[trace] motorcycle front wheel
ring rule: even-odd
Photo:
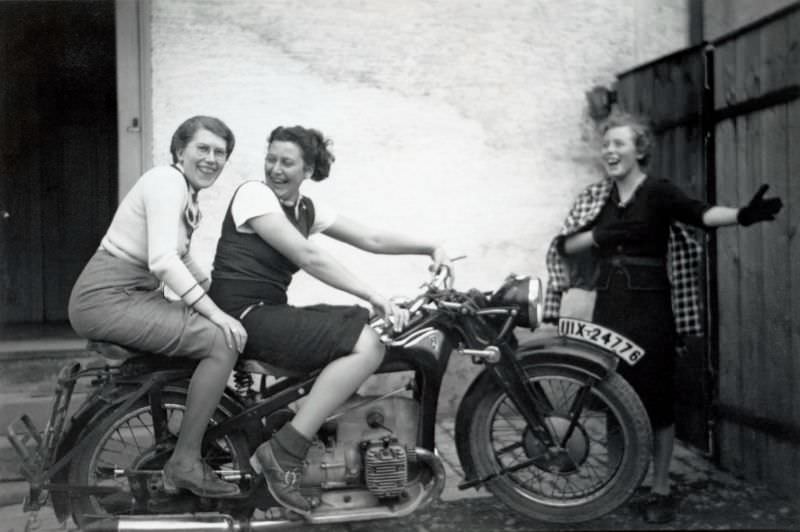
[[[470,451],[477,475],[481,478],[491,478],[484,486],[513,510],[535,520],[553,523],[575,523],[594,519],[613,510],[625,502],[639,485],[647,472],[651,455],[652,435],[648,416],[639,398],[630,385],[615,372],[599,382],[581,372],[561,366],[542,366],[522,360],[529,383],[538,395],[545,424],[558,445],[548,448],[537,438],[504,390],[495,386],[483,396],[477,405],[469,435]]]
[[[74,521],[82,529],[92,522],[114,516],[209,511],[211,505],[226,504],[224,500],[201,499],[185,491],[171,497],[164,493],[161,472],[164,464],[171,454],[186,408],[186,392],[183,388],[162,391],[160,409],[155,413],[146,396],[126,410],[97,421],[103,426],[78,443],[83,448],[70,464],[69,483],[79,488],[70,494]],[[248,470],[248,448],[241,435],[229,434],[218,440],[204,443],[202,450],[202,459],[217,471],[234,473]],[[232,415],[223,400],[208,423],[213,425]],[[96,488],[94,494],[80,492],[80,487]]]

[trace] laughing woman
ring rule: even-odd
[[[324,283],[358,297],[370,304],[378,314],[393,319],[396,329],[403,328],[408,315],[339,263],[307,236],[320,233],[369,252],[383,254],[415,254],[431,256],[434,270],[451,265],[443,247],[428,240],[372,229],[331,211],[324,205],[300,194],[300,186],[307,179],[318,181],[327,178],[334,158],[323,135],[318,130],[295,127],[277,127],[270,135],[265,163],[265,181],[246,181],[235,192],[224,221],[215,259],[211,295],[224,310],[240,318],[249,335],[245,354],[283,368],[306,373],[322,369],[312,389],[292,420],[281,428],[270,440],[259,447],[251,462],[255,469],[263,472],[270,492],[283,506],[305,515],[311,510],[309,503],[299,491],[304,459],[314,436],[326,418],[354,392],[379,367],[385,351],[376,333],[368,324],[369,312],[363,307],[322,305],[295,307],[287,304],[287,290],[294,273],[301,269]]]
[[[590,285],[598,291],[592,321],[617,331],[630,338],[645,349],[646,356],[634,366],[620,365],[619,371],[637,391],[648,412],[654,432],[653,483],[650,496],[643,509],[646,522],[668,522],[674,518],[674,502],[671,497],[668,473],[674,443],[675,353],[678,334],[699,333],[699,322],[681,312],[687,282],[694,275],[678,257],[696,254],[696,245],[685,230],[673,223],[679,222],[704,229],[737,224],[748,226],[754,223],[773,219],[783,206],[779,198],[762,198],[767,186],[762,187],[748,204],[741,208],[713,206],[687,196],[668,180],[645,173],[652,145],[652,134],[645,120],[629,114],[620,113],[611,116],[602,128],[603,140],[600,156],[607,177],[588,188],[578,197],[558,237],[553,242],[547,256],[549,277],[545,316],[550,321],[557,317],[561,293],[578,282],[569,261],[589,251],[594,267]]]

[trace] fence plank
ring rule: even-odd
[[[736,68],[735,91],[737,104],[759,96],[763,94],[762,88],[763,68],[761,57],[762,42],[761,37],[762,28],[756,28],[751,32],[745,33],[735,40],[737,64]]]
[[[741,343],[740,354],[743,372],[742,407],[750,412],[757,412],[764,406],[763,374],[761,360],[763,346],[761,342],[764,336],[763,310],[764,306],[764,267],[762,247],[762,224],[740,230],[741,283],[739,287],[742,308],[740,333]],[[758,184],[757,178],[762,175],[761,164],[762,135],[760,118],[756,113],[736,119],[743,123],[745,135],[738,140],[744,141],[744,145],[739,145],[738,151],[741,157],[738,185],[740,198],[745,202],[756,191]],[[765,437],[747,427],[744,431],[748,451],[758,453],[744,465],[749,478],[761,478],[765,448]]]
[[[800,84],[800,10],[791,13],[787,20],[787,45],[786,78],[787,85],[796,85]]]
[[[789,391],[792,402],[792,418],[795,424],[800,423],[800,148],[800,101],[796,100],[788,105],[788,183],[788,189],[785,208],[781,215],[786,218],[789,228],[789,258],[791,291],[789,312],[792,317],[791,330],[791,347],[790,356],[792,363],[791,380],[793,388]],[[789,464],[795,472],[800,471],[800,445],[795,444],[793,460]],[[793,35],[797,36],[800,31],[800,15],[794,17]],[[800,489],[800,478],[796,473],[793,477],[795,484],[795,495]],[[800,54],[800,46],[794,50]]]
[[[736,41],[728,41],[714,49],[714,109],[718,110],[736,102],[736,79],[737,75],[736,52]]]
[[[759,383],[764,391],[762,398],[762,409],[759,414],[783,423],[791,423],[792,363],[790,324],[791,317],[785,312],[790,308],[789,296],[791,292],[788,244],[788,218],[780,215],[774,222],[762,224],[764,264],[769,270],[764,276],[764,330],[762,356],[763,380]],[[788,191],[787,163],[788,159],[788,140],[787,105],[780,105],[760,112],[763,139],[762,150],[762,180],[768,180],[771,187],[770,193],[786,198]],[[793,455],[791,447],[772,437],[765,457],[767,481],[774,484],[783,482],[785,464],[791,463]]]
[[[739,405],[742,380],[739,333],[740,313],[739,282],[739,230],[717,231],[717,255],[719,348],[718,379],[718,401],[724,405]],[[738,131],[736,119],[729,119],[717,125],[715,133],[716,140],[715,157],[717,170],[716,195],[718,203],[725,205],[740,205],[737,184],[738,178]],[[741,443],[741,428],[736,424],[722,419],[719,424],[718,443],[722,465],[733,471],[741,470],[745,461],[745,453]]]
[[[789,18],[785,17],[774,21],[762,28],[760,34],[761,39],[762,67],[762,91],[766,93],[785,88],[788,84],[789,75],[787,71],[789,50]]]

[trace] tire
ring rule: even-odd
[[[114,468],[160,471],[172,452],[186,404],[186,390],[181,388],[168,388],[161,392],[168,434],[162,445],[156,447],[153,426],[153,415],[146,395],[126,411],[105,419],[94,420],[103,426],[94,435],[77,443],[84,449],[70,463],[69,480],[70,485],[107,487],[116,490],[108,494],[94,495],[75,493],[70,495],[75,523],[82,529],[95,520],[122,515],[209,511],[209,505],[226,504],[223,499],[202,499],[184,491],[171,497],[163,493],[163,484],[160,474],[144,476],[142,482],[131,482],[127,476],[114,476]],[[249,454],[246,442],[241,434],[231,434],[216,442],[204,444],[202,451],[203,459],[216,469],[247,471]],[[210,424],[215,424],[232,415],[231,409],[226,409],[224,400],[213,414]],[[142,504],[143,499],[150,504]]]
[[[469,449],[478,478],[494,477],[485,484],[488,490],[513,510],[535,520],[553,523],[575,523],[594,519],[611,511],[623,504],[640,484],[648,469],[651,455],[652,435],[648,416],[640,400],[630,385],[616,373],[611,373],[605,379],[594,384],[563,452],[554,457],[543,456],[544,447],[534,436],[506,393],[498,386],[493,386],[478,402],[469,431]],[[540,366],[531,361],[522,362],[530,383],[545,394],[551,405],[545,419],[552,432],[565,437],[570,425],[569,408],[578,390],[586,385],[589,377],[582,372],[560,366]],[[527,461],[533,462],[517,470],[498,475],[502,470]]]

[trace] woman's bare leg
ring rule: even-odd
[[[186,407],[173,456],[171,460],[180,463],[196,462],[200,459],[202,439],[209,421],[218,405],[228,379],[237,359],[237,352],[227,346],[222,333],[218,333],[215,338],[214,344],[207,355],[200,360],[191,379],[188,392]]]
[[[308,439],[312,439],[326,418],[331,414],[353,394],[369,376],[375,372],[382,362],[385,350],[376,333],[369,326],[365,326],[351,354],[337,359],[328,364],[320,374],[311,390],[291,422],[295,429]]]

